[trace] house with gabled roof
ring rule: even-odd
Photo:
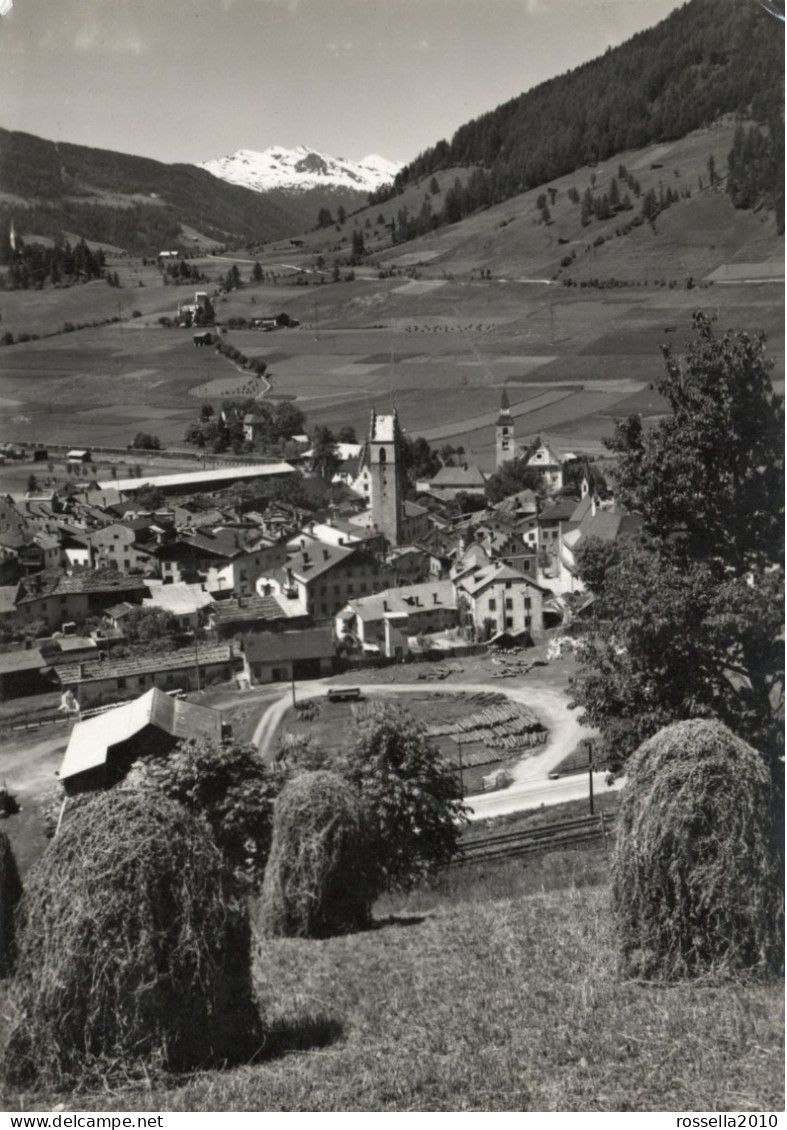
[[[478,637],[482,638],[502,634],[536,641],[542,636],[544,627],[543,610],[544,599],[551,594],[524,573],[501,562],[492,562],[487,565],[467,571],[455,580],[458,598],[464,598]]]
[[[362,547],[330,545],[302,533],[288,548],[286,563],[269,576],[258,581],[258,591],[271,593],[287,608],[291,602],[297,608],[317,621],[330,620],[349,599],[371,593],[377,585],[380,571],[377,560]]]
[[[165,691],[177,689],[186,691],[203,689],[206,685],[231,681],[241,666],[241,660],[231,643],[210,644],[199,641],[195,646],[157,654],[57,665],[55,671],[60,686],[64,689],[71,688],[82,706],[120,700],[132,694],[138,695],[154,686]]]
[[[244,675],[249,685],[272,682],[325,677],[333,674],[335,659],[335,644],[330,627],[312,627],[303,630],[252,634],[243,637],[241,646],[243,655]]]
[[[58,776],[68,795],[108,788],[123,780],[134,762],[143,757],[162,756],[172,751],[180,740],[206,738],[219,742],[222,736],[221,716],[218,711],[171,696],[154,686],[138,698],[88,719],[77,721],[73,727]]]

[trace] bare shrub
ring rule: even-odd
[[[262,933],[272,937],[318,937],[344,933],[359,929],[368,924],[374,891],[367,872],[370,838],[369,826],[361,803],[352,787],[336,774],[322,770],[303,774],[291,781],[280,794],[274,809],[273,838],[259,902],[259,920]]]
[[[261,1041],[259,1017],[252,998],[249,923],[244,907],[233,901],[228,867],[205,825],[167,797],[117,788],[80,807],[62,827],[30,875],[20,907],[17,974],[11,989],[11,1005],[16,1014],[2,1062],[9,1085],[77,1088],[97,1083],[209,1066],[250,1056]]]
[[[628,763],[628,782],[622,794],[613,867],[613,905],[620,945],[623,972],[664,980],[753,969],[764,973],[778,968],[782,961],[784,918],[773,787],[763,756],[717,721],[693,720],[671,724],[640,746]]]

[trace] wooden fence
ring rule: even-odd
[[[519,829],[515,831],[462,841],[460,854],[454,861],[454,865],[462,865],[516,857],[521,857],[593,843],[608,844],[614,829],[614,817],[607,813],[601,813],[536,827]]]

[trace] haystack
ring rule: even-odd
[[[259,1017],[253,1001],[250,966],[250,928],[245,910],[233,901],[227,867],[206,826],[174,801],[147,793],[115,789],[79,808],[62,828],[32,872],[19,911],[17,976],[11,992],[16,1018],[3,1056],[6,1079],[13,1086],[77,1087],[103,1081],[216,1065],[252,1055],[261,1040]]]
[[[641,745],[628,764],[628,782],[622,794],[614,861],[613,906],[620,943],[623,972],[662,980],[752,969],[764,973],[781,966],[784,934],[784,912],[773,793],[770,775],[761,755],[717,721],[692,720],[672,724]]]
[[[16,908],[22,893],[22,885],[10,840],[5,833],[0,832],[0,978],[7,977],[12,971],[15,958],[15,946],[14,917]]]
[[[370,853],[369,829],[360,800],[347,782],[335,774],[325,771],[315,771],[296,778],[285,787],[275,804],[272,842],[259,903],[261,931],[269,937],[320,937],[349,932],[363,927],[369,921],[373,891],[367,872]]]

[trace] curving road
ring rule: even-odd
[[[547,776],[576,746],[581,738],[591,736],[593,731],[579,724],[575,712],[569,710],[564,693],[537,686],[493,686],[488,683],[456,683],[425,686],[423,682],[412,683],[369,685],[363,690],[376,696],[392,696],[411,693],[466,694],[495,691],[532,709],[549,729],[548,741],[536,753],[525,754],[512,771],[513,781],[507,789],[466,798],[467,803],[473,810],[471,819],[483,819],[548,804],[553,804],[588,796],[588,782],[586,774],[551,780]],[[292,703],[288,688],[262,715],[252,738],[264,760],[271,761],[274,755],[274,738],[284,715]],[[328,687],[338,685],[328,679],[297,683],[297,701],[324,696]],[[593,786],[599,791],[605,791],[604,774],[596,773]],[[612,788],[620,788],[623,782],[618,780]]]

